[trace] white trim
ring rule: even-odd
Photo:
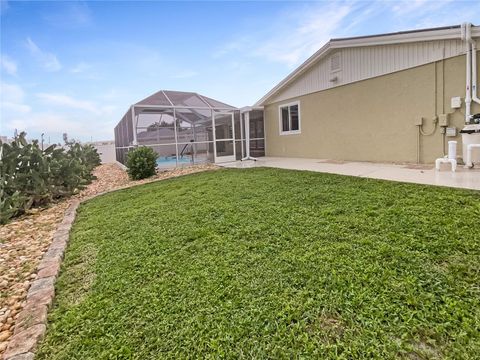
[[[249,112],[255,110],[264,110],[264,107],[262,106],[246,106],[239,109],[241,114],[242,113]]]
[[[168,101],[173,108],[174,105],[170,99],[168,97],[163,90],[161,91],[162,93]]]
[[[138,117],[136,122],[135,120],[135,105],[132,105],[131,108],[131,115],[133,134],[133,144],[131,144],[135,146],[138,145],[137,140],[137,131],[138,119]]]
[[[265,105],[267,101],[282,89],[296,79],[313,65],[317,63],[320,59],[329,54],[332,50],[344,48],[394,44],[426,41],[454,39],[460,38],[461,27],[452,28],[430,29],[423,31],[408,32],[389,34],[382,34],[374,36],[345,39],[333,39],[328,42],[291,73],[281,81],[258,101],[253,106],[260,106]],[[472,29],[472,37],[480,37],[480,26],[474,26]]]
[[[283,103],[279,105],[278,106],[279,122],[278,120],[279,128],[279,135],[283,136],[284,135],[292,135],[301,134],[301,111],[300,102],[299,100],[287,103]],[[288,107],[289,124],[289,128],[291,128],[291,120],[290,107],[297,105],[298,107],[298,130],[295,130],[283,131],[283,127],[282,108]]]
[[[212,117],[213,121],[213,128],[214,150],[214,163],[220,163],[227,162],[236,161],[236,150],[235,127],[235,123],[234,112],[214,112]],[[231,116],[232,136],[231,138],[217,139],[216,132],[216,116]],[[217,142],[233,142],[233,155],[219,156],[217,154]]]
[[[159,105],[154,105],[138,104],[133,105],[137,108],[143,108],[150,109],[148,108],[157,109],[192,109],[205,110],[226,111],[236,111],[239,109],[235,108],[230,108],[216,107],[212,109],[211,107],[189,106],[181,106]]]

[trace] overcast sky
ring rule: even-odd
[[[365,35],[458,24],[467,20],[480,25],[480,1],[417,1],[255,2],[73,2],[40,2],[1,1],[1,120],[0,134],[12,136],[14,129],[27,131],[29,137],[38,138],[43,131],[53,141],[61,141],[62,133],[81,140],[98,140],[113,139],[113,128],[130,105],[161,89],[197,92],[239,107],[253,104],[331,38]]]

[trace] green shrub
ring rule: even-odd
[[[151,147],[139,147],[130,151],[127,155],[127,163],[128,173],[131,179],[136,180],[147,178],[154,175],[156,171],[156,160],[158,156]]]
[[[30,208],[47,204],[53,200],[73,194],[81,190],[94,179],[91,171],[100,164],[100,158],[95,148],[90,145],[83,145],[73,141],[66,144],[66,148],[56,148],[55,144],[42,151],[37,141],[27,142],[25,133],[22,133],[10,144],[0,142],[0,224],[7,222],[10,218],[20,215]]]

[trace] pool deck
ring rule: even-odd
[[[290,158],[273,157],[262,157],[255,161],[238,161],[229,163],[217,164],[220,166],[234,168],[271,167],[287,169],[315,171],[320,172],[396,181],[431,185],[480,190],[480,165],[472,169],[466,169],[461,165],[457,166],[457,172],[451,172],[447,164],[442,165],[441,171],[436,171],[433,165],[429,164],[424,165],[406,164],[394,164],[363,162],[341,161],[322,159]]]

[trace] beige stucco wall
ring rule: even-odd
[[[265,109],[266,156],[300,157],[343,160],[390,162],[417,162],[417,128],[414,124],[414,119],[419,116],[424,117],[424,131],[430,133],[433,128],[432,120],[437,114],[450,113],[450,125],[460,130],[464,124],[465,105],[455,110],[450,108],[450,98],[456,96],[465,97],[465,55],[346,85],[267,105]],[[296,100],[300,100],[301,134],[295,135],[279,135],[279,118],[278,105]],[[435,131],[431,136],[420,136],[420,163],[430,163],[442,155],[443,136],[438,125]],[[458,154],[461,155],[461,136],[455,138],[447,137],[446,140],[458,140]],[[480,112],[480,106],[473,104],[472,113]]]

